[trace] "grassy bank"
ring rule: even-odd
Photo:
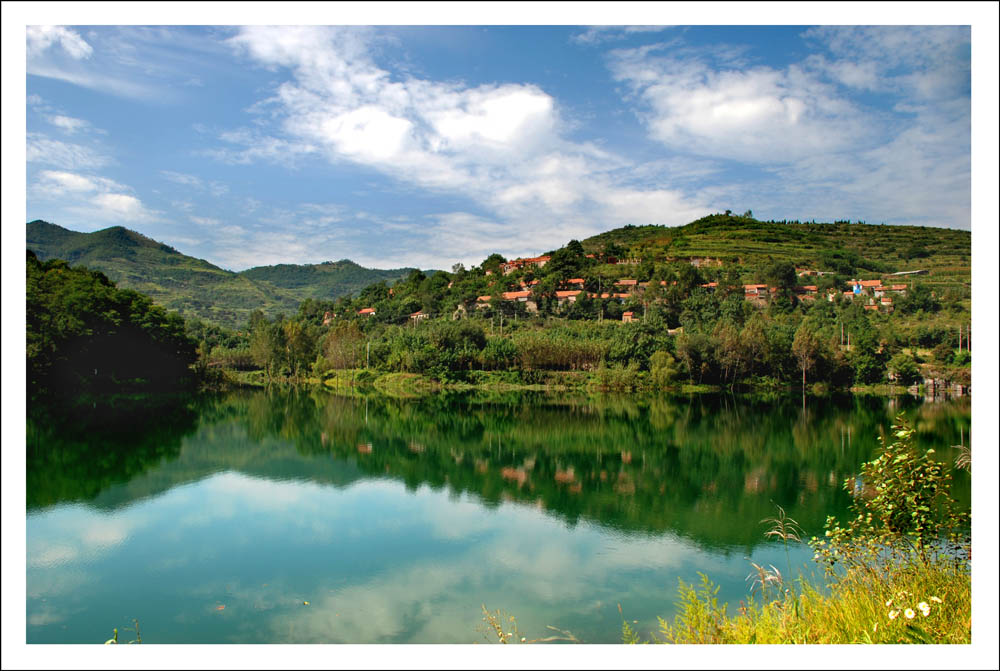
[[[805,583],[785,584],[778,578],[763,577],[768,587],[740,604],[733,613],[727,604],[718,604],[715,595],[718,590],[706,577],[698,587],[682,584],[679,590],[679,612],[672,623],[660,618],[660,628],[651,641],[661,643],[785,644],[922,643],[971,643],[971,582],[969,572],[945,561],[930,565],[915,563],[891,568],[878,577],[859,570],[850,571],[826,586]],[[623,623],[623,640],[627,643],[643,642],[627,623]]]

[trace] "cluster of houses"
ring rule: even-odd
[[[893,312],[893,295],[905,295],[908,286],[904,284],[883,284],[882,280],[853,280],[848,281],[846,291],[831,290],[826,296],[831,303],[839,293],[844,300],[862,301],[865,310]],[[623,305],[630,299],[640,297],[648,288],[650,283],[624,277],[614,282],[612,291],[598,293],[586,292],[591,299],[616,300]],[[529,312],[537,312],[538,307],[532,296],[532,288],[540,282],[535,279],[525,283],[522,279],[519,290],[507,291],[500,294],[501,300],[523,303]],[[759,307],[765,307],[778,292],[778,288],[763,284],[743,284],[744,299]],[[564,281],[554,295],[560,307],[574,303],[585,291],[583,278],[573,278]],[[550,256],[517,259],[499,266],[505,275],[527,265],[542,267],[550,260]],[[807,302],[816,300],[818,293],[817,285],[805,285],[792,288],[798,299]],[[483,295],[476,298],[476,310],[488,307],[493,299],[493,295]],[[798,276],[823,276],[830,272],[796,268]],[[419,311],[410,315],[410,319],[415,322],[428,318],[429,314]],[[357,311],[358,316],[373,316],[376,308],[369,307]],[[718,288],[718,281],[699,285],[711,293]],[[636,316],[631,312],[624,312],[622,322],[630,322]],[[330,322],[332,315],[328,312],[324,317],[324,325]],[[660,281],[660,286],[667,286],[667,281]]]
[[[904,296],[908,288],[906,284],[898,284],[884,285],[881,279],[874,280],[851,280],[848,284],[849,289],[840,293],[845,300],[858,300],[863,301],[864,310],[892,312],[894,307],[892,294]],[[833,291],[827,295],[828,300],[833,301],[837,292]]]

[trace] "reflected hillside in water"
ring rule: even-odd
[[[226,470],[270,480],[311,482],[341,488],[363,479],[386,478],[403,482],[410,491],[422,486],[472,496],[488,508],[509,501],[535,506],[573,526],[583,520],[631,534],[675,533],[706,547],[725,550],[754,547],[763,541],[761,521],[781,506],[811,534],[819,532],[827,515],[844,512],[850,500],[841,486],[872,453],[897,412],[913,420],[921,446],[937,448],[942,458],[954,458],[952,445],[969,444],[969,400],[927,405],[911,398],[835,397],[809,400],[804,410],[798,397],[767,400],[721,395],[687,397],[630,395],[580,398],[539,394],[464,394],[402,400],[380,396],[338,396],[319,390],[272,390],[184,400],[141,410],[131,406],[119,424],[112,409],[96,412],[81,431],[72,421],[28,421],[28,512],[67,502],[80,502],[109,511]],[[968,475],[956,472],[957,497],[968,501]]]

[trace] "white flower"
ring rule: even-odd
[[[935,596],[931,596],[930,599],[930,601],[937,603],[942,603],[942,600],[939,598]]]
[[[908,619],[913,619],[915,616],[915,612],[912,608],[907,608],[904,612],[905,617]]]
[[[900,611],[897,609],[893,610],[888,613],[889,620],[893,620],[899,615]]]
[[[924,617],[926,617],[929,615],[930,609],[929,605],[925,602],[921,602],[918,604],[918,608],[921,612]]]
[[[890,599],[886,601],[885,604],[886,607],[890,607],[892,604],[892,599]]]

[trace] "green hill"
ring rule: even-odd
[[[101,271],[120,287],[133,289],[148,295],[157,303],[170,310],[176,310],[186,317],[196,317],[225,326],[236,327],[245,323],[252,311],[259,308],[271,315],[294,312],[300,300],[292,293],[220,268],[200,259],[184,255],[171,247],[119,226],[88,233],[75,232],[43,221],[34,221],[27,224],[27,247],[36,253],[39,259],[61,258],[73,265]]]
[[[841,221],[832,223],[759,221],[747,215],[717,214],[707,216],[681,227],[649,226],[628,226],[606,232],[581,241],[587,253],[613,249],[620,257],[648,259],[655,262],[703,258],[749,267],[775,261],[790,261],[798,267],[839,272],[843,275],[927,270],[939,281],[970,282],[971,233],[967,231],[932,227],[874,225]]]
[[[371,269],[365,268],[347,259],[334,262],[326,262],[319,264],[284,264],[255,267],[239,273],[253,281],[264,282],[291,292],[301,300],[308,298],[329,300],[357,292],[375,282],[386,281],[389,285],[408,276],[414,269],[406,268],[387,270]]]
[[[301,301],[307,298],[331,300],[355,292],[373,283],[384,280],[390,283],[406,277],[413,269],[407,268],[391,270],[367,269],[349,260],[303,265],[285,264],[252,268],[238,273],[220,268],[204,260],[185,255],[167,245],[120,226],[89,233],[77,232],[40,220],[27,223],[27,246],[43,261],[53,258],[63,259],[71,264],[101,271],[122,288],[130,288],[148,295],[165,308],[178,311],[186,317],[197,317],[206,321],[233,328],[244,325],[252,311],[259,308],[271,318],[280,313],[293,314]]]

